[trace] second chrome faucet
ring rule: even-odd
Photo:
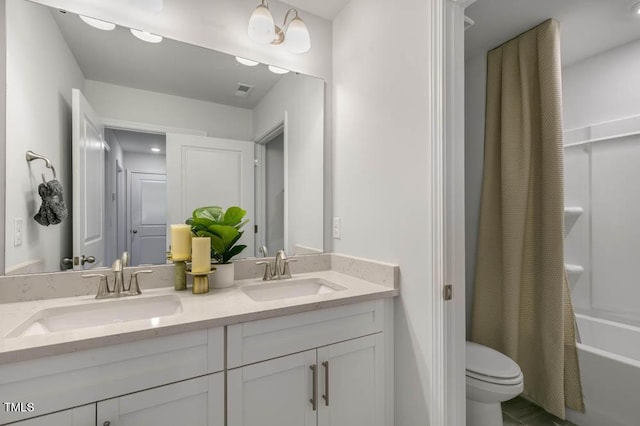
[[[277,253],[273,263],[269,261],[262,261],[256,262],[256,265],[265,265],[265,271],[263,277],[264,282],[265,281],[286,279],[291,278],[290,266],[290,262],[294,262],[298,259],[289,259],[284,250],[279,250]]]

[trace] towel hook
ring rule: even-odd
[[[29,149],[26,153],[26,160],[29,162],[38,159],[45,161],[45,163],[46,167],[52,170],[53,175],[54,179],[57,179],[56,172],[54,167],[51,162],[47,157],[37,154],[34,152],[30,150]],[[44,183],[46,183],[47,182],[45,178],[44,174],[45,173],[41,174]]]

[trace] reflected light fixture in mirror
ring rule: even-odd
[[[285,74],[289,72],[289,70],[269,65],[268,68],[270,71],[276,74]]]
[[[106,31],[110,31],[116,28],[116,25],[113,23],[93,18],[82,15],[79,15],[80,19],[87,24],[97,29]]]
[[[640,17],[640,2],[638,2],[634,4],[631,9],[634,15]]]
[[[311,46],[309,33],[306,25],[299,16],[298,11],[294,8],[289,9],[286,13],[281,27],[276,26],[268,5],[268,0],[262,0],[260,5],[255,8],[249,21],[248,32],[249,37],[257,43],[278,45],[283,44],[286,49],[294,53],[303,53],[309,51]]]
[[[163,37],[158,35],[152,34],[145,31],[138,30],[134,29],[130,29],[131,33],[137,38],[143,41],[151,43],[160,43],[163,39]]]
[[[236,56],[235,58],[237,62],[238,62],[243,65],[250,66],[255,66],[259,64],[259,62]]]

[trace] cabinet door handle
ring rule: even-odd
[[[322,396],[325,401],[325,406],[329,406],[329,362],[325,360],[322,364],[325,370],[325,394],[323,395]]]
[[[313,381],[312,388],[312,399],[310,399],[312,406],[313,411],[317,411],[317,366],[316,364],[309,366],[312,371],[312,383]]]
[[[110,424],[110,421],[105,421],[103,424],[103,426],[110,426],[111,422]]]

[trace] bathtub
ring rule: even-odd
[[[577,345],[586,410],[585,414],[567,410],[567,419],[581,426],[640,426],[640,327],[631,326],[612,321],[576,314],[581,343]]]

